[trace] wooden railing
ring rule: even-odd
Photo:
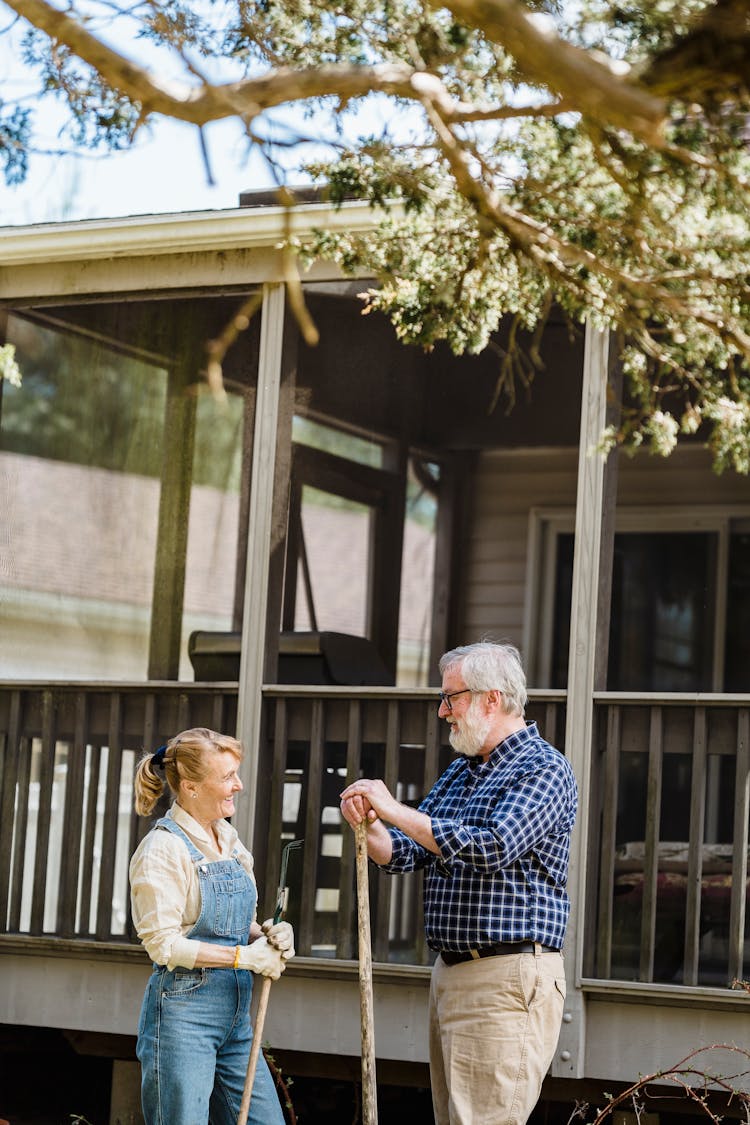
[[[595,740],[592,764],[589,915],[584,968],[585,977],[694,985],[718,985],[743,976],[748,960],[748,825],[750,810],[750,698],[733,696],[630,696],[599,693],[595,700]],[[132,775],[143,747],[153,748],[176,731],[195,724],[235,730],[238,688],[233,684],[15,684],[0,684],[0,933],[135,944],[128,909],[127,860],[149,824],[132,812]],[[338,815],[338,795],[347,779],[366,773],[382,777],[402,800],[416,803],[450,758],[446,725],[438,720],[434,690],[269,686],[263,692],[265,742],[260,760],[272,786],[256,796],[268,809],[267,863],[258,878],[267,894],[277,885],[283,841],[302,837],[306,843],[289,864],[289,916],[295,925],[299,952],[308,956],[350,959],[355,955],[354,861],[351,834]],[[371,895],[374,958],[379,961],[425,964],[432,958],[422,939],[419,877],[391,879],[374,874]],[[528,712],[551,742],[563,749],[565,693],[532,692]]]
[[[155,747],[176,731],[196,724],[232,730],[236,723],[236,686],[163,683],[132,685],[96,684],[0,684],[0,932],[117,941],[134,941],[129,917],[128,860],[148,824],[132,812],[132,782],[135,765],[145,747]]]
[[[235,730],[238,691],[235,684],[152,683],[140,684],[0,684],[0,933],[135,944],[129,916],[127,871],[130,854],[150,824],[132,813],[132,773],[144,747],[153,748],[177,731],[195,725]],[[354,868],[351,834],[341,822],[337,797],[347,777],[368,773],[383,777],[401,799],[416,803],[450,758],[446,725],[437,718],[436,692],[374,688],[307,688],[272,686],[264,689],[266,743],[261,758],[264,776],[271,777],[271,792],[258,790],[257,801],[268,806],[268,848],[263,890],[277,886],[281,848],[285,840],[304,837],[304,846],[289,864],[289,916],[295,925],[300,954],[350,959],[355,951]],[[423,964],[431,960],[422,938],[419,878],[374,878],[371,899],[373,911],[373,952],[376,960]],[[550,741],[563,745],[565,693],[534,693],[528,710]]]
[[[598,902],[590,885],[591,910],[583,973],[588,977],[722,987],[743,976],[750,949],[747,911],[750,792],[750,699],[746,696],[637,696],[609,693],[595,697],[595,743],[592,762],[591,837],[589,853],[599,855]]]
[[[304,839],[304,846],[289,865],[288,917],[294,924],[300,954],[350,959],[356,955],[355,885],[353,836],[339,814],[339,794],[347,780],[365,775],[381,778],[400,800],[416,805],[451,758],[447,724],[438,719],[436,689],[423,691],[386,688],[305,688],[277,686],[264,689],[268,735],[273,763],[269,840]],[[427,965],[434,956],[425,945],[421,920],[421,877],[407,874],[395,880],[371,870],[370,904],[374,960]],[[533,693],[526,713],[538,721],[547,738],[562,748],[565,716],[565,692]],[[268,889],[278,885],[279,848],[269,850],[264,883]]]

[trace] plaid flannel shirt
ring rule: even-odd
[[[427,942],[435,950],[462,951],[503,941],[533,940],[561,949],[570,908],[566,891],[570,838],[577,810],[577,788],[573,771],[564,756],[540,737],[535,722],[523,729],[510,735],[492,751],[487,761],[462,757],[453,761],[418,807],[429,816],[440,856],[428,851],[396,828],[390,829],[394,853],[384,869],[393,873],[425,869],[424,913]]]

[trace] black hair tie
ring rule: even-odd
[[[163,744],[153,753],[151,760],[151,764],[153,768],[162,770],[163,771],[165,767],[165,755],[167,748],[167,744]]]

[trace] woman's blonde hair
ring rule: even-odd
[[[206,777],[208,770],[207,760],[209,755],[227,750],[241,762],[243,754],[242,744],[232,736],[218,733],[207,728],[191,728],[176,735],[157,751],[147,751],[139,761],[134,778],[134,801],[135,811],[142,816],[150,815],[167,785],[174,796],[178,796],[181,780],[185,779],[198,783]]]

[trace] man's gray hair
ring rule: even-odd
[[[478,642],[473,644],[460,646],[447,652],[440,658],[439,667],[441,675],[455,667],[460,667],[461,674],[467,688],[479,692],[496,689],[503,693],[504,701],[504,712],[523,717],[527,698],[526,679],[518,649],[510,643]]]

